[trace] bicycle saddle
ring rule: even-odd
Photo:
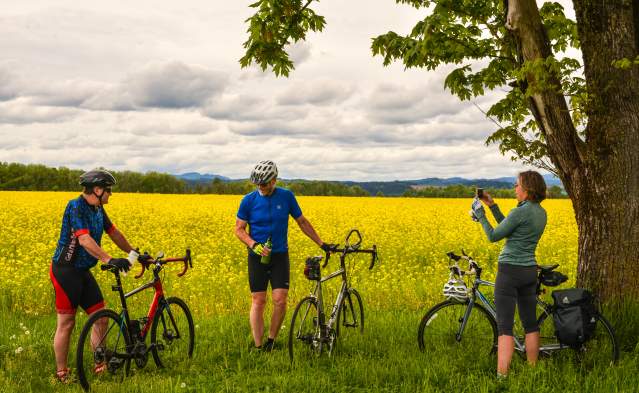
[[[559,265],[560,264],[555,264],[553,265],[537,265],[537,267],[541,272],[546,273],[550,272],[557,268]]]

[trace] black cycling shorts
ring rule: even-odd
[[[98,284],[92,274],[89,270],[79,269],[70,264],[52,263],[50,269],[50,277],[55,290],[55,295],[56,311],[60,314],[75,314],[78,306],[85,310],[88,315],[100,309],[104,308],[104,300]]]
[[[272,289],[289,289],[290,265],[288,252],[278,253],[271,253],[271,260],[269,264],[264,264],[260,263],[261,257],[250,251],[248,253],[248,275],[251,292],[262,292],[267,290],[269,281]]]
[[[514,323],[515,307],[517,307],[520,319],[523,325],[525,333],[530,333],[539,331],[536,315],[536,296],[537,274],[536,266],[522,266],[500,263],[498,267],[494,294],[499,335],[513,336],[513,327]]]

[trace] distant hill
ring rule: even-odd
[[[511,189],[516,179],[515,177],[504,177],[492,179],[468,179],[460,177],[452,177],[450,178],[428,178],[412,180],[380,181],[363,182],[351,181],[336,181],[339,183],[349,186],[358,186],[362,188],[372,195],[380,193],[389,196],[394,196],[403,195],[408,189],[428,186],[433,187],[443,187],[455,185],[461,185],[485,188],[506,189]],[[204,183],[208,183],[217,178],[225,182],[236,180],[246,180],[244,179],[232,179],[225,176],[213,174],[201,174],[197,172],[191,172],[173,176],[193,184]],[[543,176],[549,188],[555,185],[563,187],[559,179],[552,175],[548,174]],[[286,183],[294,182],[302,182],[306,179],[280,179]]]
[[[189,182],[202,183],[207,183],[217,178],[223,181],[230,181],[231,179],[225,176],[214,174],[201,174],[197,172],[182,173],[184,174],[173,175],[178,178]]]
[[[516,177],[505,177],[493,179],[467,179],[459,177],[454,177],[450,178],[429,178],[413,180],[403,180],[383,182],[353,182],[349,181],[341,182],[347,185],[357,185],[368,191],[371,195],[375,195],[379,192],[389,196],[401,195],[406,191],[412,188],[416,188],[428,186],[433,187],[443,187],[457,185],[471,186],[483,188],[510,189],[516,181]],[[548,187],[556,185],[563,187],[559,179],[551,175],[545,175],[544,177]]]

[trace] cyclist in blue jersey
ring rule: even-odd
[[[99,260],[115,266],[124,271],[129,270],[129,260],[122,258],[113,258],[100,247],[103,232],[106,232],[116,245],[124,252],[130,252],[132,247],[122,233],[116,228],[107,215],[103,205],[107,204],[116,180],[109,172],[102,170],[93,170],[83,174],[80,178],[80,183],[85,189],[79,197],[68,202],[63,217],[60,236],[50,267],[50,278],[55,290],[55,300],[57,315],[57,326],[54,338],[54,349],[57,369],[56,376],[58,381],[66,383],[70,381],[67,360],[70,339],[75,323],[75,314],[79,305],[88,315],[104,308],[104,300],[99,287],[90,270]],[[91,334],[98,342],[105,325],[98,323]],[[106,364],[95,364],[95,373],[106,371]]]
[[[249,283],[252,295],[252,303],[250,313],[250,323],[255,347],[270,352],[285,315],[289,285],[288,222],[289,215],[293,217],[302,231],[306,235],[324,250],[330,250],[333,246],[323,242],[309,221],[304,217],[294,194],[290,191],[276,186],[278,172],[275,164],[271,161],[262,161],[256,165],[251,174],[250,181],[258,186],[257,190],[244,196],[238,210],[234,234],[248,247],[248,267]],[[272,289],[273,312],[267,342],[263,344],[264,323],[263,314],[266,301],[266,293],[269,281]],[[268,263],[261,263],[262,256],[271,258]],[[268,247],[269,240],[272,245]]]

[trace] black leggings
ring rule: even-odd
[[[513,336],[513,329],[515,309],[516,304],[526,334],[539,331],[536,315],[536,293],[537,275],[536,266],[519,266],[501,263],[498,266],[498,273],[496,278],[494,295],[497,315],[497,320],[499,335]]]

